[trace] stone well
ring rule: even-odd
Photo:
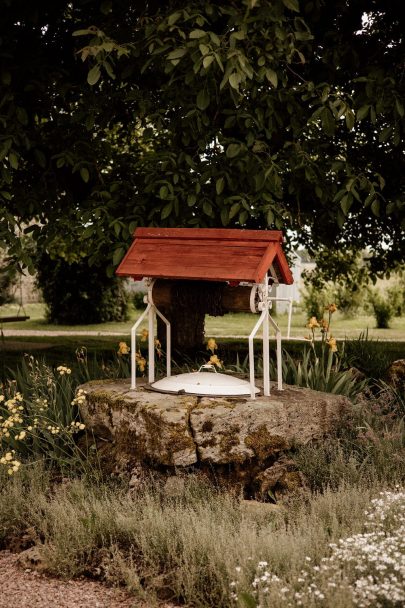
[[[130,475],[132,468],[143,466],[172,474],[176,472],[201,469],[231,483],[237,483],[256,496],[263,490],[298,482],[297,473],[285,454],[290,449],[332,434],[344,422],[351,410],[351,402],[345,397],[287,385],[282,392],[272,386],[270,397],[259,396],[254,400],[247,397],[200,397],[192,395],[174,395],[152,392],[142,385],[131,391],[129,379],[88,382],[80,387],[86,394],[86,400],[80,407],[84,423],[104,445],[104,459],[112,471],[125,467]]]

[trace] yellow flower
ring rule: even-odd
[[[143,329],[142,331],[141,338],[141,342],[144,342],[148,340],[149,332],[147,329]]]
[[[329,324],[325,319],[321,319],[320,323],[321,331],[323,332],[327,332],[329,329]]]
[[[307,325],[307,328],[312,329],[313,329],[320,326],[318,321],[317,320],[315,316],[311,317]]]
[[[125,355],[129,354],[130,350],[129,346],[125,343],[127,342],[119,342],[119,350],[117,351],[118,355]]]
[[[210,358],[209,362],[214,365],[215,365],[220,368],[222,368],[222,363],[219,359],[217,355],[212,355]]]
[[[71,369],[65,366],[59,366],[58,365],[57,370],[61,376],[65,375],[70,375],[71,373]]]
[[[138,367],[138,369],[142,372],[144,372],[146,367],[146,360],[139,351],[136,354],[136,363]]]
[[[212,351],[210,352],[214,353],[214,351],[218,349],[218,347],[214,338],[210,338],[209,340],[208,338],[206,349]]]
[[[335,303],[333,303],[329,305],[324,309],[326,310],[330,313],[332,314],[337,311],[337,307]]]
[[[330,349],[332,352],[336,352],[337,350],[337,348],[336,339],[331,336],[327,342],[328,346],[329,344]]]

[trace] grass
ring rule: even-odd
[[[151,473],[132,490],[124,480],[103,479],[98,470],[84,467],[87,474],[81,478],[73,466],[55,478],[42,462],[27,463],[11,478],[6,473],[7,467],[0,466],[0,548],[5,548],[19,540],[36,544],[49,573],[67,578],[90,575],[115,585],[123,585],[136,596],[149,601],[171,600],[191,608],[219,607],[257,608],[258,601],[252,589],[259,562],[267,562],[266,567],[273,578],[271,591],[259,603],[264,608],[280,608],[287,605],[283,589],[293,594],[304,585],[302,572],[320,570],[332,551],[330,544],[348,537],[352,539],[365,530],[365,512],[379,491],[405,485],[405,434],[403,414],[403,393],[397,395],[381,383],[379,393],[363,395],[353,407],[353,416],[336,436],[291,451],[285,456],[294,460],[307,481],[300,492],[287,498],[284,504],[274,505],[246,502],[236,491],[230,492],[208,482],[201,472],[188,473],[170,470]],[[355,608],[349,582],[338,575],[337,587],[330,588],[328,575],[315,581],[323,602],[314,601],[313,587],[307,584],[301,605],[305,608]],[[54,366],[56,353],[74,356],[73,349],[81,345],[82,337],[50,337],[49,355]],[[86,338],[94,356],[106,344],[116,351],[117,336],[93,336]],[[361,340],[350,356],[363,360],[367,344]],[[164,474],[177,475],[176,489],[168,492]],[[240,346],[239,340],[225,342],[227,348]],[[290,342],[292,349],[301,349],[300,342]],[[38,337],[27,338],[26,344],[34,344]],[[384,356],[390,343],[383,342]],[[379,605],[394,606],[399,604],[386,602]],[[41,382],[35,382],[32,388],[39,389]],[[232,598],[237,590],[237,604]]]
[[[56,486],[49,493],[49,476],[37,466],[10,480],[4,480],[0,492],[0,543],[6,546],[10,536],[19,537],[30,526],[41,541],[37,544],[50,573],[68,578],[96,572],[110,583],[123,584],[136,595],[169,599],[197,607],[215,606],[219,608],[230,607],[230,585],[236,576],[236,568],[242,569],[241,590],[247,589],[259,561],[268,561],[270,571],[289,583],[295,580],[310,558],[314,566],[329,552],[329,544],[344,536],[355,534],[362,529],[363,513],[377,489],[368,486],[352,487],[343,484],[336,490],[326,489],[323,494],[317,494],[291,504],[289,509],[252,511],[236,496],[216,490],[200,479],[191,477],[185,482],[181,496],[167,496],[160,482],[146,484],[141,491],[129,495],[126,487],[119,488],[78,479]]]
[[[27,304],[25,308],[30,320],[23,322],[4,324],[3,329],[34,330],[42,331],[99,332],[116,333],[120,335],[129,335],[131,327],[142,311],[131,309],[129,322],[71,326],[61,325],[51,325],[45,321],[45,308],[43,304]],[[348,336],[352,338],[357,337],[368,328],[369,337],[393,341],[405,341],[405,317],[393,318],[390,329],[375,329],[375,317],[363,315],[358,316],[352,319],[346,319],[338,311],[333,318],[332,332],[335,337],[342,339]],[[250,333],[257,319],[257,315],[253,315],[245,313],[229,313],[222,317],[213,317],[207,316],[206,323],[206,335],[219,337],[246,336]],[[291,337],[302,338],[309,333],[306,328],[307,318],[302,312],[293,313]],[[18,309],[18,305],[6,305],[1,308],[1,316],[16,314]],[[285,336],[287,327],[287,314],[277,316],[277,320]]]
[[[137,597],[170,600],[197,608],[215,607],[227,608],[231,605],[232,583],[237,579],[240,598],[249,592],[259,562],[266,561],[269,572],[280,578],[280,586],[296,586],[302,571],[322,564],[322,560],[330,555],[330,543],[338,543],[339,539],[357,534],[364,530],[364,512],[382,487],[392,486],[399,479],[391,477],[387,465],[384,485],[372,475],[368,476],[369,464],[364,460],[361,476],[350,482],[352,464],[342,461],[337,486],[325,485],[322,492],[305,492],[282,507],[252,509],[237,495],[222,491],[198,476],[180,477],[179,492],[168,493],[161,478],[150,479],[131,493],[126,485],[89,479],[68,479],[52,484],[49,473],[37,464],[20,471],[15,477],[7,479],[0,473],[0,548],[23,536],[30,528],[30,536],[37,545],[48,572],[61,577],[70,578],[89,574],[113,584],[123,585]],[[343,585],[331,594],[327,579],[319,590],[330,598],[319,605],[325,608],[348,608],[355,606]],[[271,598],[271,608],[286,606],[281,593]],[[316,605],[309,600],[301,605],[308,608]],[[257,606],[241,601],[238,605]]]

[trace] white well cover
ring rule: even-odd
[[[220,373],[210,372],[192,372],[166,377],[153,383],[151,387],[162,392],[175,393],[182,391],[190,394],[205,395],[214,395],[218,396],[251,395],[250,383],[239,378]],[[261,392],[255,386],[255,393]]]

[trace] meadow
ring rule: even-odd
[[[25,304],[25,310],[30,319],[24,322],[6,323],[2,326],[4,330],[18,330],[22,332],[29,330],[41,332],[68,332],[78,334],[85,332],[98,333],[108,333],[120,335],[129,335],[131,327],[139,317],[142,311],[130,307],[129,321],[86,325],[56,325],[46,322],[45,305],[41,303]],[[367,331],[370,338],[392,341],[405,341],[405,317],[395,317],[391,320],[389,329],[377,329],[374,317],[363,313],[355,316],[347,318],[338,311],[333,319],[333,333],[336,338],[342,339],[346,337],[354,338]],[[237,337],[249,335],[257,319],[255,315],[247,313],[229,313],[221,317],[206,317],[206,335],[222,337]],[[291,338],[302,339],[309,334],[306,325],[309,317],[301,309],[297,308],[293,311],[291,329]],[[18,304],[8,304],[1,307],[1,316],[11,316],[18,313]],[[280,314],[275,316],[284,336],[286,335],[288,319],[287,314]]]
[[[285,380],[348,395],[351,402],[351,419],[336,432],[319,442],[289,450],[286,456],[292,459],[306,481],[300,489],[282,498],[261,503],[210,480],[197,468],[171,471],[178,483],[169,485],[164,474],[152,470],[135,483],[125,475],[108,476],[102,471],[100,446],[80,419],[78,386],[89,378],[114,378],[128,375],[128,366],[117,353],[118,341],[126,338],[136,313],[127,324],[108,324],[96,329],[96,335],[86,336],[69,326],[70,335],[41,335],[41,330],[66,329],[45,324],[41,305],[29,309],[32,319],[14,326],[38,331],[40,335],[3,338],[1,345],[3,383],[0,395],[0,548],[36,546],[47,573],[65,578],[87,576],[124,587],[151,606],[169,601],[192,608],[276,608],[301,606],[305,608],[399,607],[405,603],[405,429],[405,387],[387,385],[385,373],[390,362],[404,356],[403,319],[376,339],[359,332],[367,327],[357,319],[348,320],[334,315],[333,334],[347,339],[338,341],[336,353],[298,339],[283,343],[286,349]],[[246,336],[249,331],[248,314],[207,320],[208,335]],[[218,337],[219,349],[227,365],[242,363],[246,340]],[[308,332],[304,316],[295,315],[294,328],[297,339]],[[396,332],[390,341],[383,340],[389,331]],[[285,326],[286,317],[279,315],[280,324]],[[329,380],[325,385],[325,369]]]

